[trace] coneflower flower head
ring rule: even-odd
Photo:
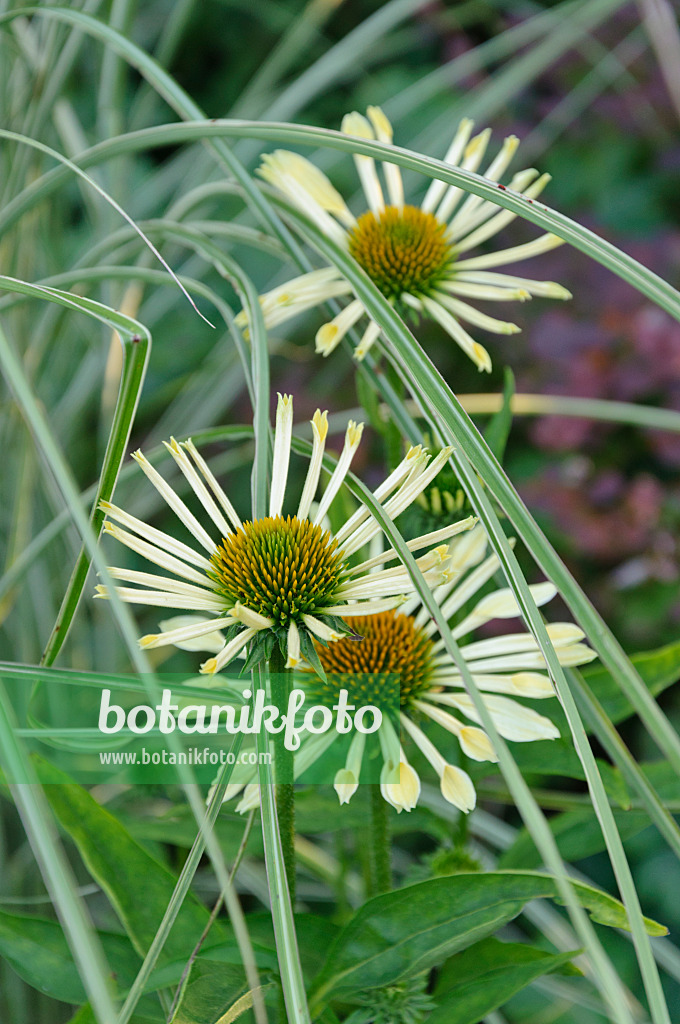
[[[520,330],[515,324],[489,316],[466,300],[525,301],[535,295],[567,300],[571,294],[559,284],[499,273],[495,268],[536,256],[561,244],[561,239],[550,232],[531,242],[492,253],[468,257],[469,251],[490,239],[517,216],[460,188],[433,180],[420,206],[406,203],[400,169],[390,162],[382,162],[382,182],[374,158],[356,154],[354,160],[368,208],[356,218],[328,178],[308,159],[290,151],[278,150],[263,157],[260,174],[316,224],[324,234],[355,259],[386,298],[403,315],[424,316],[437,322],[482,371],[491,370],[490,354],[468,332],[463,323],[500,335],[514,334]],[[341,312],[316,332],[316,351],[327,357],[354,326],[369,315],[339,270],[328,268],[307,273],[260,297],[266,325],[271,328],[330,299],[347,297],[350,301]],[[473,121],[463,119],[444,158],[448,164],[477,173],[483,161],[491,135],[488,129],[472,137]],[[351,136],[392,145],[393,131],[382,109],[369,106],[366,117],[356,112],[345,115],[341,130]],[[531,168],[517,172],[504,188],[533,201],[551,179]],[[500,183],[519,146],[518,138],[510,135],[482,174],[487,180]],[[381,327],[370,318],[354,354],[360,360],[380,338]],[[245,311],[236,320],[242,328],[248,324]]]
[[[396,706],[397,716],[385,716],[379,734],[382,749],[381,794],[398,812],[413,810],[422,791],[420,778],[407,753],[409,744],[419,752],[437,776],[443,797],[466,814],[476,806],[476,792],[469,773],[457,763],[461,753],[472,762],[494,762],[498,759],[457,666],[446,651],[443,638],[419,596],[413,594],[403,605],[371,615],[346,618],[349,627],[364,637],[361,644],[345,637],[327,647],[316,645],[324,676],[311,676],[310,666],[300,665],[307,678],[305,688],[311,700],[330,707],[337,703],[341,688],[347,691],[348,704]],[[541,651],[530,632],[513,632],[461,643],[460,652],[500,735],[511,743],[554,739],[560,734],[551,719],[521,701],[553,698],[554,692]],[[479,525],[450,542],[450,579],[433,589],[433,594],[458,643],[492,620],[512,619],[521,613],[510,588],[494,589],[480,597],[501,566],[496,554],[487,554],[487,536]],[[577,666],[591,661],[596,655],[583,641],[584,633],[572,622],[549,623],[547,630],[562,666]],[[335,776],[334,785],[341,804],[348,803],[360,785],[366,738],[358,733],[353,736],[342,767]],[[296,767],[296,778],[325,753],[330,740],[311,736]],[[556,589],[549,581],[531,585],[533,599],[540,607],[555,597]],[[243,812],[258,804],[257,785],[247,786],[237,809]],[[243,783],[231,787],[229,797],[241,792]]]
[[[116,567],[109,570],[114,579],[134,585],[115,588],[122,601],[193,613],[163,622],[160,631],[140,638],[143,649],[171,645],[206,650],[214,655],[201,665],[202,673],[216,674],[247,648],[247,668],[271,657],[277,645],[291,669],[303,660],[323,676],[324,672],[317,651],[355,631],[345,621],[350,616],[370,617],[397,607],[414,588],[403,566],[384,567],[398,558],[392,549],[357,565],[356,554],[382,531],[363,503],[334,534],[326,525],[328,509],[344,483],[364,428],[350,420],[338,462],[316,503],[328,428],[327,414],[317,411],[312,420],[313,444],[302,493],[294,513],[284,514],[293,425],[292,398],[279,395],[274,442],[273,467],[268,516],[244,522],[191,439],[181,444],[173,439],[165,445],[207,517],[208,530],[140,451],[132,456],[197,544],[197,548],[153,527],[111,503],[102,504],[108,516],[104,531],[169,574],[163,575]],[[373,493],[390,518],[398,517],[427,488],[451,454],[446,447],[433,458],[420,445],[410,449],[397,467]],[[438,586],[449,579],[447,539],[475,524],[471,517],[408,542],[420,566],[430,586]],[[107,588],[99,585],[97,596],[108,597]]]

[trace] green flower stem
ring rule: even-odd
[[[371,847],[370,851],[371,859],[371,881],[372,895],[376,895],[390,891],[392,887],[388,814],[388,804],[383,798],[378,784],[371,784]]]
[[[263,839],[277,953],[288,1024],[311,1024],[298,950],[291,902],[286,877],[281,839],[279,831],[271,766],[266,756],[270,751],[270,737],[264,728],[257,736],[258,766]],[[252,669],[253,691],[268,686],[267,671],[261,665]]]
[[[274,739],[275,798],[286,874],[292,907],[295,907],[295,834],[294,773],[294,754],[284,746],[284,733],[276,733]],[[290,671],[286,670],[284,659],[277,645],[269,662],[273,701],[285,714],[291,687]]]

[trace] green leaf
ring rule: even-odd
[[[556,815],[550,819],[550,826],[561,854],[566,861],[577,862],[603,850],[605,846],[600,825],[592,807],[584,807]],[[526,829],[522,829],[512,845],[500,858],[499,865],[502,869],[512,869],[520,866],[532,868],[541,866],[541,859],[530,834]],[[614,815],[617,827],[622,839],[628,839],[638,834],[649,826],[649,815],[643,811],[615,811]]]
[[[67,775],[41,759],[35,759],[38,773],[53,811],[61,825],[74,841],[88,870],[107,895],[136,950],[143,956],[151,943],[176,885],[176,877],[132,838],[120,821],[95,801],[85,789],[71,782]],[[194,896],[188,895],[165,945],[161,961],[179,959],[190,952],[209,919],[209,912]]]
[[[526,903],[537,898],[559,899],[558,885],[552,876],[529,871],[462,873],[417,884],[372,899],[364,905],[331,945],[326,962],[315,983],[315,1006],[331,997],[346,996],[359,990],[394,984],[428,969],[453,954],[492,934],[518,914]],[[571,879],[576,896],[597,923],[628,929],[628,919],[621,903],[606,893]],[[645,918],[648,934],[666,934],[666,928]]]
[[[515,384],[514,375],[510,367],[504,367],[503,399],[501,408],[491,418],[484,432],[484,437],[489,448],[498,461],[502,464],[506,446],[512,424],[512,400],[515,390]]]
[[[136,1013],[130,1020],[129,1024],[165,1024],[165,1017],[156,1003],[156,1007],[145,1006],[143,1010]],[[66,1024],[99,1024],[89,1003],[80,1007],[73,1017],[72,1016]]]
[[[8,962],[22,979],[29,985],[53,999],[72,1004],[84,1003],[69,1024],[97,1024],[90,1003],[85,1003],[86,993],[64,934],[58,922],[34,916],[4,913],[0,910],[0,956]],[[122,993],[130,986],[140,966],[139,957],[125,935],[100,931],[98,935],[117,986]],[[131,1024],[161,1023],[165,1020],[157,1011],[157,998],[150,995],[142,998]],[[181,976],[184,963],[178,963],[170,983],[176,984]]]
[[[443,969],[434,992],[434,997],[437,1007],[428,1018],[428,1024],[475,1024],[537,978],[547,973],[563,968],[578,951],[552,954],[528,945],[506,943],[490,938],[474,945],[449,960]]]
[[[183,991],[171,1024],[194,1024],[198,1021],[208,1024],[214,1024],[233,1004],[239,998],[247,992],[248,988],[243,969],[235,965],[227,965],[222,962],[199,956],[194,962],[183,987]]]
[[[29,985],[54,999],[76,1004],[84,1002],[86,995],[66,939],[58,922],[34,916],[11,914],[0,911],[0,954]],[[122,970],[123,975],[131,978],[139,964],[138,959],[126,939],[120,936],[100,934],[109,961],[117,977]]]
[[[517,763],[524,775],[530,774],[554,776],[585,780],[585,773],[581,763],[568,736],[568,726],[559,726],[564,735],[556,740],[538,741],[534,743],[518,745],[513,751]],[[630,796],[620,772],[605,761],[597,758],[597,764],[607,795],[624,809],[630,808]],[[559,716],[551,712],[549,718],[553,720]],[[559,718],[563,719],[561,712]]]
[[[676,642],[653,651],[645,652],[634,655],[631,660],[652,696],[656,697],[680,678],[680,642]],[[611,721],[615,724],[631,716],[636,710],[622,691],[617,678],[603,666],[598,664],[589,666],[582,670],[584,680],[607,714]]]

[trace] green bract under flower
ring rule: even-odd
[[[133,458],[198,544],[197,549],[141,521],[115,505],[105,503],[107,533],[169,574],[161,575],[114,567],[109,570],[114,578],[134,586],[116,588],[123,601],[182,611],[186,614],[161,622],[159,632],[142,637],[140,643],[145,649],[171,645],[213,654],[201,667],[202,673],[217,673],[243,651],[249,666],[270,658],[277,646],[290,668],[304,660],[323,676],[317,648],[335,643],[352,630],[345,620],[351,616],[369,617],[397,607],[414,588],[404,567],[384,568],[398,557],[393,550],[355,565],[355,555],[380,533],[380,527],[362,504],[333,535],[325,526],[326,514],[344,482],[362,435],[362,426],[350,421],[337,465],[316,504],[328,427],[326,413],[317,412],[312,420],[313,444],[303,489],[294,514],[283,515],[291,449],[293,414],[291,397],[279,396],[268,516],[244,522],[190,439],[180,445],[173,439],[166,447],[209,520],[207,530],[178,494],[138,451]],[[401,515],[434,479],[451,453],[445,448],[434,459],[420,446],[410,449],[401,462],[373,494],[391,519]],[[416,561],[433,587],[448,580],[448,539],[470,528],[475,520],[468,518],[410,541],[411,550],[423,552]],[[108,597],[107,588],[99,585],[98,596]]]
[[[492,362],[486,349],[469,334],[465,324],[500,335],[514,334],[520,329],[513,323],[490,316],[469,302],[526,301],[537,295],[567,300],[571,294],[559,284],[501,273],[496,269],[546,252],[563,242],[555,234],[545,234],[533,241],[493,253],[471,256],[467,253],[488,240],[515,219],[516,215],[486,200],[434,179],[429,185],[420,207],[405,202],[400,168],[386,161],[382,162],[382,181],[374,159],[360,154],[354,158],[368,208],[356,217],[332,183],[312,162],[294,152],[279,150],[264,156],[260,174],[315,224],[320,231],[356,260],[391,304],[398,305],[401,315],[423,316],[436,321],[482,371],[490,371]],[[381,328],[371,317],[339,269],[333,266],[299,276],[260,297],[266,326],[273,327],[333,299],[350,299],[340,313],[317,330],[316,350],[327,357],[355,325],[368,318],[354,356],[360,360],[380,340]],[[444,158],[446,163],[470,172],[479,172],[490,140],[489,129],[472,137],[473,121],[463,119]],[[354,111],[343,118],[342,131],[354,137],[392,145],[392,127],[380,107],[368,107],[366,118]],[[541,193],[551,177],[530,168],[517,172],[504,187],[531,201]],[[489,182],[500,182],[515,154],[520,140],[510,135],[482,173]],[[249,321],[245,309],[236,320],[244,329]]]

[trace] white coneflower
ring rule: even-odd
[[[484,255],[468,256],[469,251],[493,237],[517,216],[460,188],[433,180],[420,207],[405,203],[400,169],[394,164],[382,162],[387,199],[373,158],[357,154],[354,159],[369,209],[356,218],[327,177],[307,159],[291,151],[279,150],[264,156],[260,174],[288,198],[328,236],[355,259],[391,304],[404,315],[411,313],[437,321],[481,370],[491,370],[490,354],[467,332],[463,322],[502,336],[520,331],[516,325],[484,314],[466,300],[526,300],[535,295],[561,299],[572,297],[562,285],[497,272],[496,268],[519,262],[563,244],[556,235],[548,233],[531,242]],[[369,314],[337,268],[324,268],[296,278],[260,297],[266,325],[272,327],[333,298],[348,297],[352,300],[316,333],[316,350],[327,356],[356,324]],[[488,129],[471,138],[473,121],[463,119],[444,158],[448,164],[476,173],[483,160],[491,134]],[[361,138],[392,144],[392,127],[380,107],[368,107],[367,118],[356,112],[344,116],[342,132]],[[531,200],[540,194],[551,177],[531,168],[517,172],[504,187]],[[497,183],[508,168],[520,141],[511,135],[483,172],[486,179]],[[371,318],[354,353],[360,360],[378,340],[382,329]],[[236,320],[244,328],[248,322],[245,311]]]
[[[317,652],[326,675],[326,682],[316,679],[310,685],[310,696],[330,705],[335,703],[340,687],[347,688],[349,704],[379,703],[385,677],[395,673],[399,678],[399,715],[403,741],[412,740],[438,775],[443,796],[465,813],[475,807],[476,795],[470,776],[453,763],[452,735],[468,758],[478,761],[498,760],[487,734],[480,728],[477,712],[454,662],[446,652],[435,623],[416,595],[403,605],[369,617],[351,617],[347,621],[353,631],[364,637],[361,644],[344,639]],[[542,699],[555,695],[543,657],[531,633],[512,633],[467,643],[459,649],[501,737],[516,742],[551,739],[560,735],[552,721],[514,698]],[[486,556],[487,536],[480,526],[450,544],[452,579],[432,592],[457,641],[491,620],[516,617],[520,613],[511,589],[498,589],[484,596],[462,618],[459,613],[500,568],[496,555]],[[401,746],[398,767],[385,760],[381,790],[384,798],[398,810],[412,810],[420,794],[420,780]],[[574,624],[561,622],[546,627],[561,664],[573,666],[591,661],[596,654],[582,642],[584,633]],[[352,742],[344,768],[336,776],[335,785],[341,804],[349,800],[359,785],[363,745],[358,737]],[[538,583],[530,588],[537,604],[543,605],[556,594],[551,583]]]
[[[116,587],[119,598],[131,603],[202,613],[196,617],[181,616],[162,624],[160,632],[140,638],[143,649],[171,645],[213,652],[200,671],[211,674],[220,671],[248,645],[248,664],[270,658],[277,644],[289,668],[304,659],[322,672],[316,646],[336,642],[351,630],[343,622],[348,615],[372,616],[399,605],[414,588],[404,567],[374,569],[397,558],[391,550],[357,566],[349,559],[381,531],[366,507],[361,505],[333,536],[324,526],[326,514],[345,479],[362,434],[363,425],[349,422],[342,453],[317,505],[313,503],[318,490],[327,430],[327,414],[317,411],[312,420],[313,448],[302,494],[294,514],[283,514],[292,436],[293,408],[290,396],[278,396],[269,514],[262,518],[244,522],[190,439],[180,445],[173,439],[166,446],[211,522],[207,531],[185,503],[139,451],[133,456],[145,474],[198,544],[197,549],[141,521],[115,505],[104,503],[107,533],[169,574],[163,575],[115,567],[108,570],[115,579],[134,586]],[[433,480],[450,455],[451,448],[440,451],[433,459],[421,446],[411,448],[397,467],[373,493],[391,519],[401,514]],[[417,560],[429,583],[435,587],[449,578],[446,540],[474,524],[471,518],[410,541],[411,551],[425,551]],[[107,588],[99,585],[98,596],[108,597]]]

